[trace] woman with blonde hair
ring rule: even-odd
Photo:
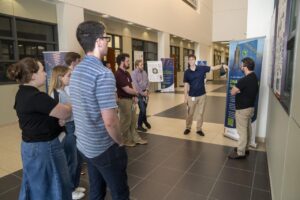
[[[21,155],[22,153],[23,175],[21,189],[19,196],[19,200],[54,200],[72,200],[71,191],[70,180],[68,171],[66,158],[61,144],[58,138],[62,131],[59,120],[64,120],[69,118],[71,113],[71,106],[61,104],[52,99],[48,94],[41,92],[38,88],[44,85],[46,79],[46,75],[42,64],[34,59],[27,57],[12,65],[7,69],[7,74],[10,79],[16,81],[20,84],[19,89],[16,95],[14,108],[16,111],[19,121],[19,125],[22,132]]]
[[[84,197],[85,188],[79,187],[80,175],[80,171],[77,170],[78,166],[78,160],[76,142],[76,137],[74,133],[75,131],[75,127],[73,115],[65,121],[65,126],[66,136],[62,142],[64,150],[66,155],[69,171],[71,181],[72,189],[72,198],[75,200],[80,199]],[[69,85],[71,73],[71,69],[65,66],[58,65],[53,68],[50,82],[49,91],[49,95],[53,97],[57,102],[65,104],[71,104],[70,97],[65,89]]]

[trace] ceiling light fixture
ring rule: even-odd
[[[103,14],[102,17],[105,18],[109,18],[109,15],[105,14]]]
[[[133,25],[135,23],[130,22],[126,23],[129,25]]]

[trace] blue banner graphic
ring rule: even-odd
[[[162,58],[161,61],[162,61],[163,71],[163,82],[161,84],[161,92],[173,92],[175,91],[174,84],[174,60],[171,58]]]
[[[226,111],[225,116],[225,131],[224,135],[233,139],[238,140],[240,136],[237,134],[235,120],[235,97],[231,95],[230,91],[237,83],[239,79],[243,78],[246,75],[240,70],[241,60],[246,57],[252,58],[255,62],[255,69],[254,71],[257,76],[260,82],[262,63],[262,58],[264,46],[264,37],[262,38],[258,38],[240,41],[234,41],[230,42],[229,65],[229,73],[227,83]],[[254,145],[255,141],[256,129],[257,107],[258,103],[258,95],[257,97],[255,107],[255,113],[252,119],[252,131],[254,136],[251,143]]]

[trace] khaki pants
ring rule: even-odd
[[[251,139],[252,134],[251,119],[253,117],[254,113],[254,109],[253,107],[245,109],[237,110],[236,111],[236,125],[237,131],[240,137],[238,143],[237,151],[238,155],[245,155],[245,151],[249,148],[249,143]]]
[[[187,107],[188,105],[188,110],[186,122],[186,129],[191,129],[192,124],[193,120],[194,114],[196,115],[197,125],[197,131],[201,131],[202,129],[203,122],[203,118],[205,107],[206,100],[206,96],[205,94],[203,95],[198,97],[194,97],[195,98],[193,102],[193,97],[189,97],[188,98]]]
[[[119,102],[120,120],[120,126],[123,138],[124,143],[132,142],[136,142],[135,143],[141,140],[141,138],[138,134],[136,130],[136,107],[134,104],[132,99],[119,99],[118,104]]]

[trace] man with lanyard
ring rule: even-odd
[[[196,133],[201,136],[205,135],[202,129],[206,98],[205,83],[205,78],[206,74],[211,70],[217,70],[223,68],[229,68],[225,65],[211,66],[212,67],[206,66],[196,66],[196,55],[188,55],[189,68],[184,72],[184,89],[185,99],[184,101],[187,106],[188,111],[186,121],[186,128],[184,132],[184,136],[190,133],[192,125],[194,114],[196,115],[197,122],[197,126]]]

